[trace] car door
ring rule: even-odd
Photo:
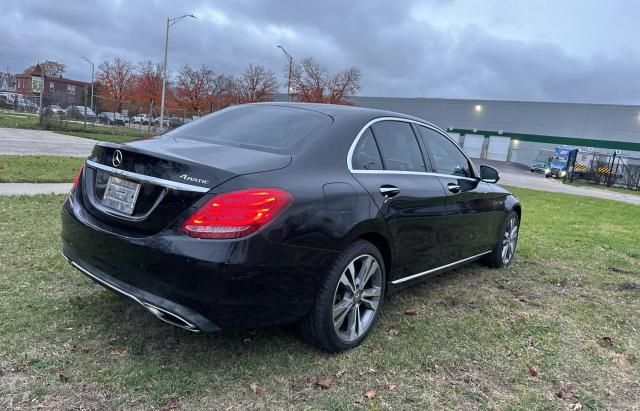
[[[501,201],[489,184],[481,181],[477,176],[477,172],[470,161],[457,146],[444,134],[433,128],[421,125],[417,127],[424,147],[429,156],[431,165],[446,193],[446,234],[443,238],[443,258],[446,264],[462,260],[491,250],[495,244],[500,227],[496,224],[497,216],[501,211]]]
[[[428,167],[410,122],[398,120],[383,120],[373,124],[361,134],[351,158],[351,168],[354,176],[369,192],[381,215],[385,220],[393,237],[396,254],[396,263],[390,279],[393,280],[429,270],[442,265],[442,233],[446,226],[445,213],[445,192],[437,177],[427,174]]]

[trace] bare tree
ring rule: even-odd
[[[132,63],[127,60],[118,57],[111,60],[107,60],[101,63],[98,67],[98,72],[97,79],[98,87],[102,95],[116,101],[115,107],[119,112],[122,106],[123,100],[131,95],[132,91],[134,72],[134,67]],[[113,106],[111,103],[106,105]]]
[[[357,66],[334,74],[330,74],[327,69],[314,59],[310,57],[301,60],[293,65],[291,86],[293,90],[293,94],[299,101],[306,102],[310,102],[340,104],[350,104],[348,99],[356,94],[360,90],[361,71]]]
[[[239,77],[234,82],[233,92],[235,101],[239,103],[250,103],[257,102],[272,101],[274,94],[277,92],[278,84],[274,71],[266,70],[263,66],[250,64],[246,71]]]
[[[41,63],[38,63],[42,69],[45,76],[52,77],[57,77],[61,75],[65,72],[67,66],[65,64],[50,60],[47,60]],[[26,73],[30,73],[37,65],[32,65],[23,72]]]

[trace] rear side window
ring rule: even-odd
[[[309,110],[273,105],[240,105],[224,109],[182,126],[166,134],[179,138],[185,138],[220,144],[237,146],[260,150],[281,152],[287,151],[313,132],[332,123],[330,118],[323,114]]]
[[[352,168],[356,170],[382,170],[383,168],[381,157],[375,141],[369,127],[362,135],[353,153],[352,162]]]
[[[419,145],[410,124],[405,122],[391,121],[382,121],[372,125],[373,133],[380,149],[386,170],[422,172],[426,171],[424,162]]]
[[[431,129],[422,126],[418,126],[423,142],[430,154],[433,165],[437,173],[465,177],[472,177],[469,161],[457,147],[447,138],[441,134]]]

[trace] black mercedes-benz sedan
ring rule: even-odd
[[[521,209],[516,197],[498,185],[499,173],[488,165],[477,168],[443,130],[421,119],[385,111],[333,105],[282,103],[263,103],[228,107],[155,138],[124,144],[98,143],[78,175],[62,211],[63,255],[73,266],[98,283],[136,301],[161,320],[194,332],[289,323],[297,323],[304,338],[332,353],[359,345],[372,329],[389,291],[480,258],[494,268],[511,264],[517,243]]]

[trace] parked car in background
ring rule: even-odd
[[[142,114],[138,114],[132,117],[132,122],[135,124],[149,125],[149,116],[148,114],[140,113]]]
[[[101,123],[111,125],[123,125],[126,123],[125,122],[123,118],[119,113],[115,112],[101,112],[98,116],[98,121]]]
[[[86,118],[87,121],[96,121],[96,115],[91,108],[83,106],[75,105],[69,105],[65,110],[65,117],[72,119],[77,119],[82,120]]]
[[[57,105],[50,105],[45,108],[45,112],[48,112],[52,114],[58,116],[63,115],[65,114],[65,110],[61,107]]]
[[[530,169],[531,172],[540,172],[544,173],[547,178],[550,173],[550,162],[549,164],[550,158],[543,156],[538,156],[531,162]]]
[[[264,103],[234,106],[206,116],[156,138],[123,144],[97,143],[81,170],[62,209],[62,254],[74,267],[101,285],[130,298],[163,321],[191,331],[211,331],[297,322],[304,339],[332,353],[355,347],[364,340],[375,324],[388,292],[479,259],[492,267],[508,266],[515,256],[521,212],[518,198],[497,184],[500,177],[496,169],[483,165],[478,168],[445,131],[421,119],[387,111],[324,104]]]

